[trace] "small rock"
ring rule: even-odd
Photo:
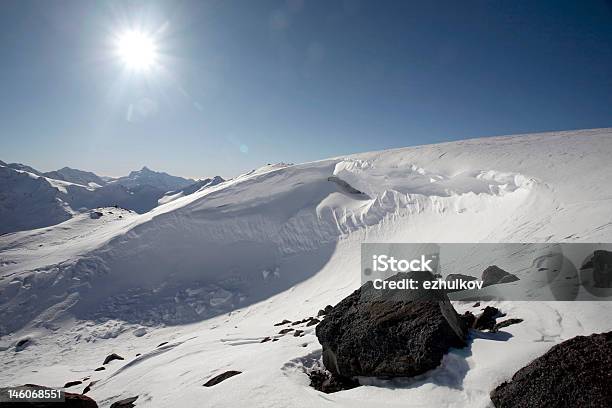
[[[279,334],[285,334],[290,332],[294,330],[293,328],[286,328],[281,330],[280,329]]]
[[[500,283],[506,283],[518,280],[520,279],[514,275],[507,272],[495,265],[487,267],[482,274],[483,287],[484,287]]]
[[[166,341],[161,343],[156,347],[158,348],[167,344],[169,343]]]
[[[498,308],[488,306],[484,309],[483,313],[476,318],[472,326],[472,328],[479,330],[492,330],[495,325],[497,316],[498,318],[500,314]]]
[[[307,327],[315,325],[321,322],[320,321],[320,320],[316,318],[312,318],[306,325]]]
[[[234,376],[242,373],[241,371],[231,370],[230,370],[216,376],[207,381],[203,386],[208,387],[210,387],[216,385],[225,380]]]
[[[15,346],[15,349],[16,351],[20,351],[24,349],[29,345],[30,340],[29,338],[26,338],[19,340]]]
[[[356,381],[348,378],[336,376],[325,370],[316,369],[308,373],[310,380],[310,386],[311,386],[319,391],[326,393],[333,393],[338,391],[351,389],[361,385]]]
[[[294,333],[294,337],[299,337],[305,332],[302,330],[296,330]]]
[[[90,391],[93,386],[93,385],[97,382],[93,381],[89,383],[84,389],[82,393],[83,394],[85,394]]]
[[[274,326],[281,326],[286,324],[291,323],[291,321],[286,319],[281,322],[274,324]]]
[[[272,339],[268,336],[264,338],[260,341],[260,343],[264,343],[269,341]]]
[[[102,217],[103,215],[103,213],[99,211],[93,211],[91,212],[90,213],[90,218],[93,219],[98,219]]]
[[[124,360],[124,358],[115,353],[112,353],[106,357],[103,363],[103,365],[105,365],[114,360]]]
[[[112,404],[111,404],[110,408],[132,408],[135,406],[134,403],[138,398],[140,396],[134,396],[117,401]]]
[[[102,366],[97,368],[93,371],[101,371],[105,370],[105,367]]]
[[[323,309],[319,310],[317,316],[323,316],[329,313],[333,308],[333,306],[329,305],[328,305]]]
[[[472,307],[477,308],[475,307],[480,307],[480,302],[476,302]]]
[[[78,381],[74,381],[68,382],[66,383],[63,388],[67,388],[81,384],[82,384],[82,381],[76,380]]]
[[[464,323],[464,327],[469,328],[473,327],[474,323],[476,319],[475,315],[471,312],[470,311],[466,311],[463,315],[460,316]]]
[[[495,324],[492,330],[490,331],[495,332],[496,332],[501,328],[520,323],[524,320],[523,319],[517,318],[511,318],[513,319],[508,319]]]

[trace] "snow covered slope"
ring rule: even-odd
[[[163,197],[158,200],[158,204],[164,204],[174,200],[178,198],[183,197],[187,195],[192,194],[204,188],[211,187],[219,184],[225,181],[222,177],[218,176],[213,176],[215,177],[202,179],[195,182],[181,189],[167,192]]]
[[[294,326],[306,331],[305,337],[281,336],[277,342],[259,343],[264,337],[278,335],[277,321],[310,317],[327,304],[334,304],[359,286],[361,242],[604,242],[612,239],[612,186],[608,181],[612,168],[612,129],[578,131],[480,139],[354,155],[298,165],[270,166],[175,199],[144,214],[105,214],[98,219],[77,218],[49,228],[0,236],[0,337],[0,384],[40,383],[55,386],[87,376],[97,381],[89,394],[105,407],[118,398],[140,395],[139,403],[152,407],[185,406],[251,406],[255,407],[384,406],[487,406],[489,391],[523,365],[558,342],[573,336],[612,329],[609,303],[514,302],[497,305],[511,317],[522,317],[526,322],[508,328],[509,337],[475,338],[469,348],[451,352],[439,368],[422,377],[401,382],[363,379],[369,385],[325,396],[310,388],[304,371],[321,357],[313,327]],[[232,368],[244,372],[210,389],[201,386],[209,377]],[[111,351],[125,356],[127,360],[108,364],[106,371],[93,371]],[[14,345],[27,338],[18,349]]]
[[[66,167],[63,168],[55,171],[49,172],[42,174],[46,177],[54,179],[66,181],[88,187],[100,187],[105,185],[106,183],[103,179],[94,173]]]

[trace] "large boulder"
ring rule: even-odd
[[[509,273],[500,268],[496,264],[488,267],[483,271],[482,275],[483,287],[484,287],[500,283],[507,283],[519,280],[517,276]]]
[[[342,377],[369,376],[389,377],[418,375],[438,366],[446,352],[452,347],[464,347],[467,327],[454,309],[446,294],[441,291],[383,290],[375,289],[372,282],[368,282],[330,310],[316,328],[316,334],[323,348],[322,356],[324,366],[334,375]],[[433,279],[433,275],[428,272],[398,273],[387,280],[398,280],[409,278],[415,278],[420,281]]]
[[[578,336],[554,346],[546,353],[515,373],[511,380],[503,383],[491,392],[491,398],[496,408],[559,407],[612,407],[612,387],[610,386],[612,378],[612,332],[584,336]]]

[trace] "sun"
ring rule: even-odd
[[[149,70],[155,66],[158,58],[158,53],[156,41],[153,37],[143,32],[134,30],[130,30],[121,33],[117,36],[116,45],[116,51],[118,56],[127,68],[137,71]]]

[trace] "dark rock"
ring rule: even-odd
[[[85,394],[90,391],[93,386],[96,382],[97,381],[93,381],[89,383],[84,389],[82,393],[83,394]]]
[[[111,404],[110,408],[132,408],[136,405],[134,403],[138,398],[140,396],[134,396],[117,401],[112,404]]]
[[[292,325],[293,326],[303,323],[302,322],[302,321],[296,321],[290,324]]]
[[[240,371],[230,370],[216,376],[207,381],[203,386],[208,387],[210,387],[216,385],[225,380],[234,376],[243,373]]]
[[[491,398],[496,408],[520,408],[543,407],[557,408],[568,407],[585,407],[606,408],[612,406],[612,388],[610,384],[612,361],[612,332],[584,336],[578,336],[554,346],[546,353],[515,373],[510,381],[504,382],[491,392]]]
[[[264,343],[269,341],[272,339],[268,336],[264,338],[260,341],[260,343]]]
[[[325,393],[333,393],[338,391],[351,389],[359,386],[360,384],[356,381],[348,378],[335,376],[325,370],[315,369],[308,373],[310,380],[310,386]]]
[[[473,276],[461,274],[450,274],[446,276],[445,280],[448,281],[462,280],[466,281],[470,281],[477,280],[477,278]]]
[[[90,213],[90,218],[93,219],[98,219],[102,217],[103,215],[103,213],[99,211],[93,211],[91,212]]]
[[[523,319],[517,318],[511,318],[513,319],[508,319],[495,324],[492,330],[490,331],[494,332],[496,332],[501,328],[520,323],[524,320]]]
[[[304,331],[302,330],[296,330],[294,333],[294,337],[299,337],[303,335]]]
[[[311,321],[310,319],[306,325],[307,327],[315,325],[321,322],[320,321],[320,320],[316,318],[312,318]]]
[[[514,275],[507,272],[495,265],[487,267],[482,274],[483,287],[484,287],[500,283],[505,283],[515,281],[520,279]]]
[[[478,316],[473,323],[472,328],[479,330],[492,330],[494,327],[496,322],[496,318],[500,316],[500,313],[498,309],[494,307],[486,306],[483,313]]]
[[[499,280],[498,284],[508,283],[513,282],[519,280],[519,278],[512,274],[510,274],[503,277]]]
[[[81,384],[82,384],[82,381],[76,380],[78,381],[72,381],[65,384],[63,388],[67,388]]]
[[[164,345],[168,344],[168,342],[166,341],[161,343],[156,347],[158,348]]]
[[[612,288],[612,252],[603,250],[595,250],[591,261],[593,268],[593,272],[594,288]]]
[[[281,322],[274,324],[274,326],[280,326],[291,323],[291,321],[286,319]]]
[[[106,357],[103,363],[103,365],[105,365],[114,360],[124,360],[124,358],[115,353],[112,353]]]
[[[279,334],[285,334],[290,332],[294,330],[293,328],[286,328],[281,330],[280,329]]]
[[[480,307],[480,302],[476,302],[472,307]]]
[[[460,316],[464,323],[464,326],[469,328],[473,327],[474,323],[476,319],[475,315],[471,312],[470,311],[466,311],[463,315]]]
[[[319,310],[317,316],[323,316],[329,313],[333,308],[333,306],[329,305],[328,305],[323,309]]]
[[[29,338],[25,338],[20,340],[16,343],[15,348],[16,351],[20,351],[24,349],[29,345],[30,341],[30,339]]]
[[[279,340],[278,338],[275,338],[271,341],[275,342]]]
[[[98,408],[97,403],[92,399],[84,395],[80,394],[65,392],[65,403],[51,402],[18,402],[6,404],[7,407],[14,408],[56,408],[60,407],[65,408]],[[36,390],[43,389],[52,389],[49,387],[32,384],[27,384],[19,388],[26,389]],[[0,406],[5,406],[1,402]]]
[[[316,334],[323,348],[323,364],[333,375],[341,377],[368,376],[393,377],[418,375],[438,366],[444,354],[452,347],[464,347],[467,328],[454,309],[446,294],[440,291],[427,290],[417,291],[406,290],[386,291],[374,289],[372,282],[368,282],[336,305],[316,327]],[[387,280],[403,279],[431,280],[432,274],[428,272],[398,273]]]

